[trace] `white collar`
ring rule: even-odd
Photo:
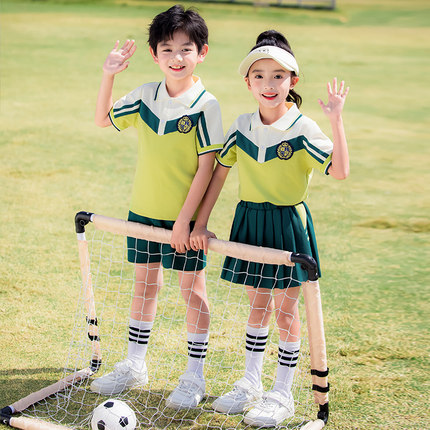
[[[161,82],[156,92],[154,99],[160,101],[169,100],[173,100],[186,106],[189,107],[194,103],[205,90],[205,89],[199,77],[193,75],[194,84],[184,93],[177,97],[172,97],[167,93],[166,83],[165,79]]]
[[[296,104],[293,103],[285,114],[279,119],[270,125],[266,125],[262,123],[260,115],[259,110],[253,113],[251,118],[250,129],[251,131],[262,127],[271,127],[276,129],[280,131],[286,131],[300,118],[301,114]]]

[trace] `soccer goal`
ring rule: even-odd
[[[260,263],[292,266],[299,263],[308,273],[308,281],[302,284],[302,294],[298,299],[302,325],[301,334],[301,348],[292,389],[295,405],[295,415],[277,428],[314,430],[324,428],[328,418],[328,373],[322,311],[315,261],[306,255],[219,240],[211,238],[205,274],[211,313],[210,340],[205,364],[206,396],[196,409],[176,411],[165,406],[165,400],[173,389],[186,366],[187,354],[185,307],[178,285],[178,275],[176,271],[164,269],[164,284],[159,294],[158,308],[146,359],[149,381],[144,388],[126,390],[115,397],[127,403],[136,413],[139,429],[237,429],[252,428],[243,423],[243,414],[227,415],[214,412],[210,405],[216,398],[231,390],[232,384],[243,376],[244,369],[245,331],[249,309],[249,301],[244,287],[224,280],[220,277],[224,257],[229,256]],[[125,358],[127,354],[128,326],[135,279],[133,265],[127,261],[127,236],[163,243],[170,243],[170,231],[86,212],[79,212],[75,219],[81,269],[82,282],[63,378],[56,383],[30,395],[1,410],[1,422],[10,426],[29,430],[70,428],[75,429],[89,429],[93,410],[107,398],[92,392],[89,385],[96,374],[104,374],[112,370],[115,363]],[[273,318],[265,351],[263,378],[264,389],[269,390],[273,384],[278,358],[278,332]]]

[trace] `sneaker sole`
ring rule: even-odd
[[[229,407],[228,407],[224,405],[218,405],[215,400],[212,405],[212,409],[217,412],[227,414],[238,414],[242,413],[251,408],[257,403],[258,403],[259,399],[255,400],[246,404],[241,407],[238,407],[234,408],[233,406]]]
[[[286,416],[281,419],[283,420],[273,420],[275,419],[267,420],[263,420],[258,418],[254,418],[245,416],[244,421],[245,423],[253,426],[267,428],[271,427],[275,427],[279,425],[286,420],[290,418],[294,417],[294,413],[293,413]]]
[[[212,404],[212,409],[216,412],[226,414],[237,414],[242,413],[247,409],[245,408],[235,408],[237,409],[232,408],[228,408],[224,407],[221,405],[216,405]]]
[[[185,405],[181,403],[177,403],[173,402],[168,399],[166,399],[166,407],[176,410],[180,410],[193,409],[197,408],[198,406],[204,398],[204,395],[197,404],[193,405]]]
[[[98,394],[107,396],[119,394],[126,390],[133,389],[143,388],[148,383],[148,379],[144,380],[144,381],[130,385],[120,389],[115,389],[115,387],[111,390],[104,390],[100,387],[97,387],[94,383],[94,381],[90,386],[90,390],[93,392],[98,393]]]
[[[256,405],[256,404],[261,400],[262,396],[258,397],[256,397],[255,400],[245,403],[242,407],[238,407],[234,408],[233,406],[228,407],[224,405],[220,404],[218,404],[217,399],[212,403],[212,408],[217,412],[227,414],[237,414],[242,413]]]

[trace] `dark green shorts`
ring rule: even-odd
[[[230,236],[230,241],[284,250],[297,253],[302,253],[312,256],[318,264],[318,273],[321,273],[319,263],[318,252],[312,219],[307,205],[303,203],[306,213],[306,229],[295,206],[277,206],[270,203],[257,203],[241,201],[237,206]],[[236,283],[255,287],[284,289],[291,287],[296,287],[307,280],[307,272],[298,265],[293,267],[256,263],[230,257],[226,257],[221,275],[223,279]]]
[[[173,269],[180,271],[201,271],[206,265],[206,257],[202,250],[198,251],[189,250],[184,254],[179,253],[168,244],[162,244],[141,239],[137,239],[132,237],[127,237],[128,261],[133,263],[142,264],[161,262],[164,268]],[[147,225],[172,230],[175,221],[170,221],[158,220],[138,215],[130,211],[128,217],[128,221],[136,222]],[[189,228],[193,228],[194,222],[192,222]]]

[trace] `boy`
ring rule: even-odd
[[[188,367],[166,402],[169,407],[179,409],[195,408],[203,397],[205,389],[203,366],[207,348],[210,317],[204,278],[205,255],[190,249],[189,236],[197,214],[197,210],[213,173],[215,152],[222,148],[223,136],[220,108],[215,98],[205,90],[199,78],[192,75],[196,65],[203,62],[208,50],[208,30],[204,21],[197,12],[177,5],[155,17],[149,28],[149,52],[165,76],[162,82],[144,84],[112,105],[112,93],[114,75],[128,68],[128,60],[137,49],[133,41],[127,41],[118,51],[118,41],[104,63],[102,81],[97,101],[95,122],[100,128],[112,125],[120,131],[132,125],[138,129],[138,158],[128,220],[173,230],[170,246],[128,237],[128,260],[135,264],[136,283],[131,309],[128,350],[128,357],[115,365],[114,371],[92,382],[91,390],[106,395],[116,394],[126,389],[144,386],[148,380],[145,358],[149,339],[156,313],[158,292],[162,285],[163,267],[178,270],[181,292],[187,306]]]

